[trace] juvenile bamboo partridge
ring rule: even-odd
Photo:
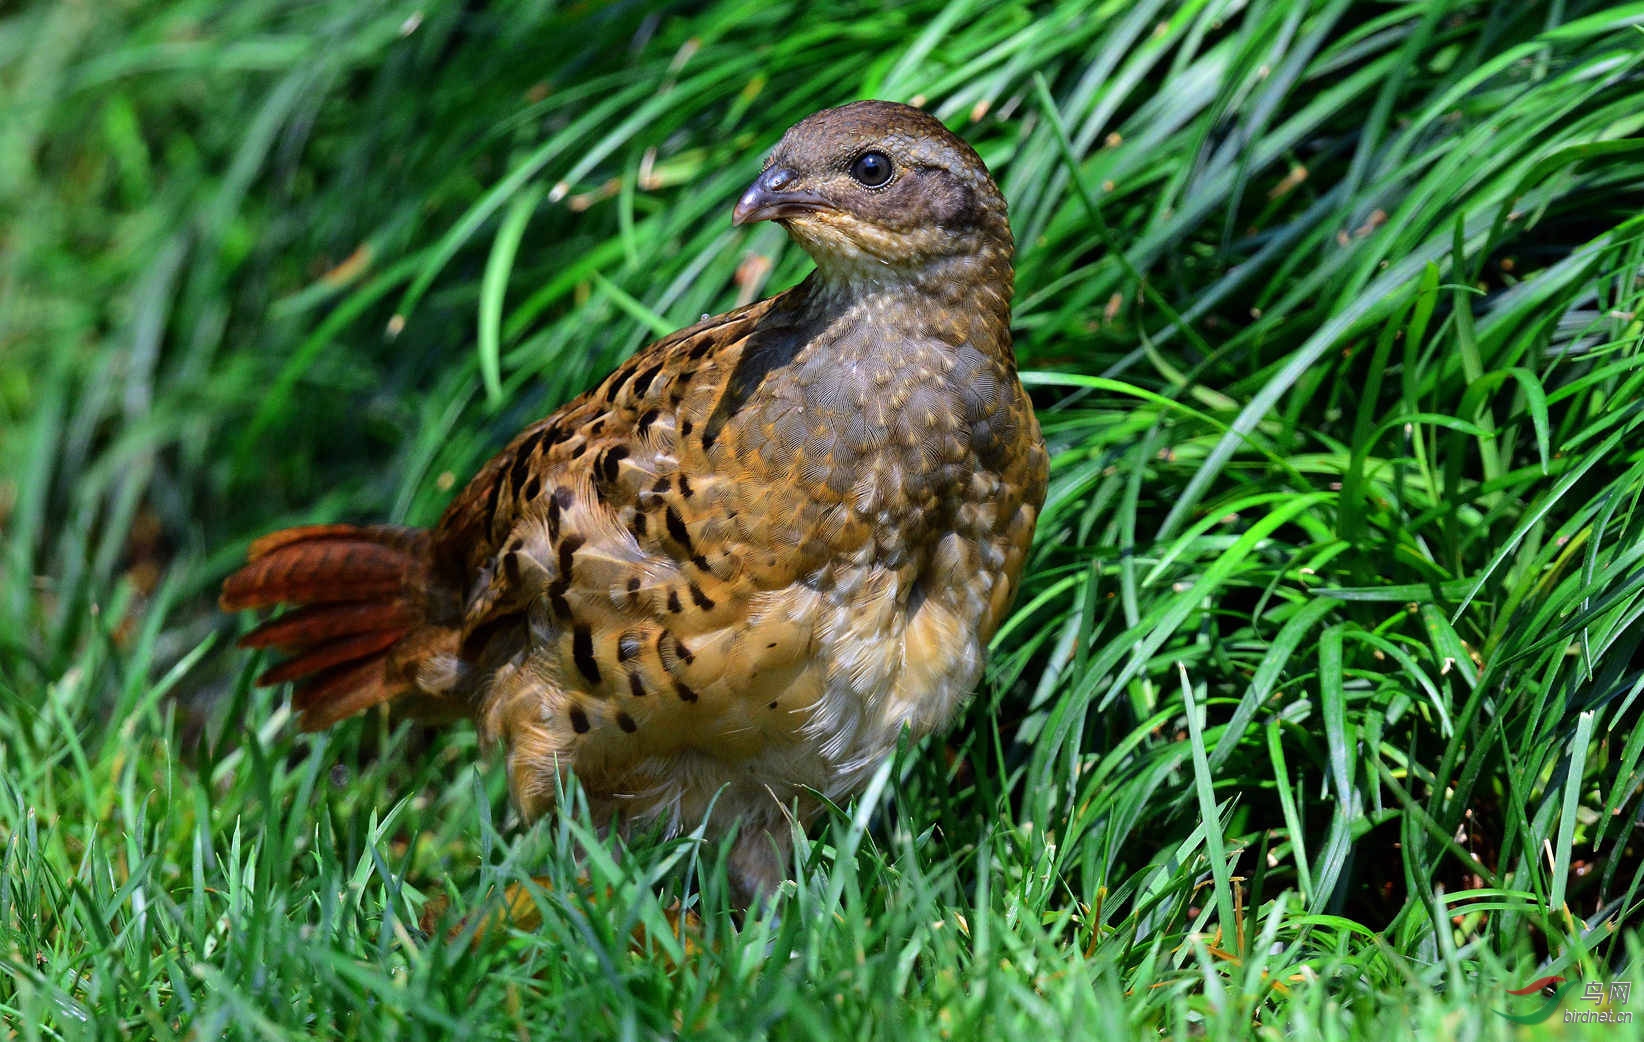
[[[824,796],[839,800],[861,787],[907,727],[920,736],[945,725],[981,678],[985,648],[1013,596],[1046,490],[1047,452],[1017,373],[1009,334],[1013,245],[1003,199],[977,153],[927,113],[873,100],[817,113],[789,130],[733,211],[735,224],[777,220],[815,260],[816,270],[794,289],[681,330],[636,354],[593,390],[523,432],[472,479],[433,529],[328,525],[285,530],[258,540],[221,593],[224,610],[293,605],[241,641],[289,654],[259,682],[299,681],[292,699],[305,729],[320,729],[382,701],[424,718],[473,717],[485,737],[503,743],[512,796],[527,819],[552,812],[559,772],[573,770],[602,820],[689,830],[704,820],[716,835],[741,822],[729,861],[743,901],[759,900],[787,876],[791,814],[808,821]]]

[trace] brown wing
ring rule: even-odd
[[[800,682],[811,640],[808,620],[779,606],[808,559],[797,547],[777,553],[765,543],[770,494],[708,459],[715,417],[735,393],[738,366],[751,333],[782,328],[780,296],[683,330],[636,355],[590,393],[522,433],[474,479],[448,510],[435,534],[438,559],[469,577],[460,656],[492,678],[478,711],[483,726],[509,739],[517,756],[555,761],[570,755],[592,789],[605,767],[617,776],[625,765],[701,742],[732,758],[740,741],[752,752],[797,729],[800,720],[774,713],[768,727],[747,708],[766,694],[805,705],[816,700]],[[552,769],[515,774],[540,774],[551,785]]]
[[[449,506],[434,531],[436,552],[445,566],[470,576],[480,573],[497,558],[518,520],[537,514],[551,516],[543,494],[553,492],[555,477],[592,476],[593,453],[619,445],[632,451],[638,442],[660,449],[664,434],[678,436],[677,412],[693,381],[699,389],[725,374],[720,361],[782,298],[773,297],[677,331],[634,354],[598,386],[547,418],[524,429],[471,479]]]

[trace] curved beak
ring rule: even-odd
[[[828,203],[816,193],[795,187],[798,177],[794,171],[785,167],[774,166],[762,173],[740,198],[733,211],[733,225],[742,225],[768,220],[781,220],[817,210],[830,208]]]

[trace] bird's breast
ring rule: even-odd
[[[719,463],[766,487],[788,489],[813,506],[830,512],[841,507],[883,532],[940,523],[959,493],[967,491],[970,473],[997,467],[997,449],[1012,432],[1004,419],[1008,376],[997,363],[967,344],[905,341],[884,343],[877,350],[815,349],[764,375],[763,383],[729,421]]]

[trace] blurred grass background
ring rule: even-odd
[[[9,1037],[720,1037],[1508,1037],[1544,1000],[1502,993],[1542,976],[1625,981],[1639,964],[1644,425],[1644,4],[1199,0],[1134,3],[558,4],[543,2],[27,0],[0,14],[0,1009]],[[908,750],[807,845],[778,914],[732,923],[713,846],[644,840],[617,860],[594,846],[580,887],[572,857],[589,839],[576,814],[522,832],[465,730],[432,736],[375,716],[311,740],[294,734],[279,692],[254,691],[213,589],[254,535],[285,524],[333,519],[432,522],[453,488],[520,426],[568,400],[653,336],[796,281],[808,264],[775,228],[731,229],[728,208],[784,128],[815,109],[866,96],[921,102],[974,142],[1008,194],[1019,245],[1016,341],[1055,459],[1029,580],[975,704],[946,740]],[[431,896],[478,921],[510,881],[527,887],[541,923],[445,940],[415,927]],[[703,914],[689,951],[663,914],[677,900]],[[1609,1037],[1614,1025],[1562,1025],[1560,1037]]]

